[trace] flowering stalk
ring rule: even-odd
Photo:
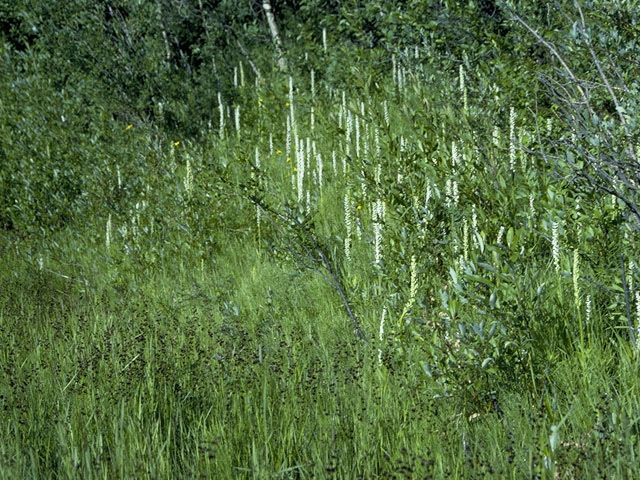
[[[323,28],[322,32],[322,36],[323,48],[325,55],[327,52],[327,32],[326,28]]]
[[[372,215],[374,234],[374,248],[375,264],[378,265],[381,263],[382,233],[382,223],[384,219],[384,203],[379,198],[374,205],[372,211]]]
[[[291,76],[289,78],[289,103],[292,126],[292,128],[295,124],[294,108],[293,97],[293,80]]]
[[[464,70],[462,63],[459,68],[459,77],[460,89],[463,96],[463,106],[464,112],[468,112],[468,99],[467,90],[465,85]]]
[[[515,143],[516,139],[515,132],[515,122],[516,116],[514,107],[511,107],[510,112],[510,167],[513,174],[515,174],[516,162],[516,148]]]
[[[344,202],[346,235],[344,240],[345,256],[347,261],[351,261],[351,241],[352,229],[351,206],[351,202],[350,197],[348,193],[346,193],[344,198]]]
[[[305,158],[306,164],[306,171],[311,171],[311,161],[313,152],[312,151],[312,145],[310,137],[307,137],[306,142],[306,154]]]
[[[451,185],[451,193],[453,204],[453,206],[457,206],[459,203],[459,198],[458,185],[456,177],[456,168],[459,161],[457,146],[455,142],[452,142],[452,169],[453,179]]]
[[[345,152],[348,157],[350,154],[350,143],[351,133],[353,126],[353,118],[350,110],[347,110],[346,122],[345,137],[345,148],[346,148]]]
[[[417,269],[416,256],[412,255],[411,259],[410,274],[410,296],[409,303],[411,307],[415,302],[417,294]]]
[[[319,152],[316,156],[317,168],[318,183],[320,190],[322,190],[323,172],[323,164],[322,157],[320,153]]]
[[[477,237],[479,236],[478,223],[477,213],[475,204],[473,204],[472,207],[472,228],[473,244],[474,248],[478,248],[478,242]]]
[[[640,291],[636,291],[635,293],[636,307],[636,337],[640,331]]]
[[[468,222],[466,218],[463,218],[463,257],[465,261],[468,261],[469,255],[469,246],[468,237],[469,233]]]
[[[224,105],[223,105],[220,92],[218,92],[219,114],[220,118],[219,123],[219,137],[222,139],[224,135]]]
[[[105,241],[106,249],[109,250],[109,248],[110,250],[112,225],[111,214],[109,214],[106,225],[106,230]]]
[[[290,118],[291,117],[287,116],[286,121],[286,150],[285,150],[287,162],[291,159],[291,125]]]
[[[560,251],[559,240],[558,223],[554,221],[552,223],[552,253],[553,261],[556,273],[560,273]]]
[[[388,105],[386,99],[383,103],[383,111],[385,125],[388,126],[386,127],[390,126],[390,119]]]
[[[315,72],[313,68],[311,71],[311,91],[312,101],[316,100],[315,99],[316,90],[315,89]]]
[[[574,298],[575,304],[578,311],[580,307],[580,296],[579,281],[580,277],[579,264],[579,254],[577,249],[574,250],[573,267],[573,274]]]
[[[190,197],[191,195],[193,179],[191,161],[190,162],[190,158],[187,154],[186,163],[186,172],[184,180],[184,184],[187,195],[187,197]]]
[[[302,204],[303,196],[303,181],[305,169],[305,162],[304,141],[300,139],[298,148],[296,150],[296,156],[297,166],[296,170],[297,176],[297,192],[298,202]]]
[[[256,205],[256,220],[257,226],[258,242],[260,245],[261,241],[261,209],[259,205]],[[256,147],[255,152],[255,165],[258,170],[260,167],[260,160],[259,149],[260,148]]]
[[[532,192],[529,196],[529,200],[530,214],[532,221],[535,216],[536,212],[534,202],[534,196]]]

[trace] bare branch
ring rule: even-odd
[[[318,273],[326,280],[339,295],[356,334],[362,340],[367,342],[367,338],[355,314],[352,309],[335,262],[331,262],[327,248],[322,245],[315,234],[293,214],[289,215],[284,214],[267,205],[264,200],[255,195],[248,195],[248,199],[255,205],[260,208],[268,219],[276,228],[283,238],[290,237],[277,220],[294,227],[293,234],[297,237],[294,242],[289,238],[288,250],[300,263]],[[293,248],[294,243],[297,248],[301,248],[303,252],[298,252]]]
[[[573,72],[564,59],[553,44],[547,41],[534,29],[511,9],[507,7],[511,15],[531,33],[533,34],[535,38],[551,52],[558,60],[573,82],[583,98],[588,101],[587,95],[580,85],[581,82]]]
[[[575,0],[575,4],[580,16],[581,26],[581,32],[591,56],[595,64],[600,76],[604,83],[615,106],[616,112],[621,123],[625,128],[625,130],[628,134],[627,122],[623,114],[623,110],[617,97],[609,81],[602,68],[602,66],[596,54],[589,38],[586,32],[586,25],[584,15],[580,4],[578,0]],[[630,141],[628,147],[628,152],[631,157],[636,160],[635,152],[633,144]]]

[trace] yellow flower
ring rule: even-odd
[[[180,145],[180,141],[175,141],[174,143],[173,141],[173,146],[176,147]]]
[[[287,162],[291,162],[291,157],[287,157]]]
[[[293,169],[293,172],[297,172],[297,168],[295,166]]]
[[[361,204],[360,206],[359,204],[357,207],[357,210],[361,210],[362,208]]]
[[[289,107],[290,105],[289,101],[288,103],[287,101],[285,104],[285,107]]]
[[[263,101],[260,97],[258,100],[258,104],[261,105],[263,104]]]
[[[132,128],[133,126],[134,125],[130,124],[126,126],[125,130],[128,130]]]
[[[277,156],[278,155],[282,153],[283,152],[279,149],[277,150],[276,151]]]

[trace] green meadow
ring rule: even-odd
[[[637,2],[493,2],[289,1],[27,2],[0,2],[0,479],[187,479],[191,478],[518,479],[637,478],[640,468],[640,342],[639,189],[638,65],[640,16]],[[272,12],[280,35],[276,42],[267,12]]]

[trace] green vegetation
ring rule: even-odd
[[[272,2],[286,57],[286,69],[280,68],[261,2],[148,1],[0,2],[0,268],[0,478],[637,478],[640,467],[640,360],[636,338],[640,321],[638,115],[640,9],[635,1],[519,5],[515,2],[403,2]]]

